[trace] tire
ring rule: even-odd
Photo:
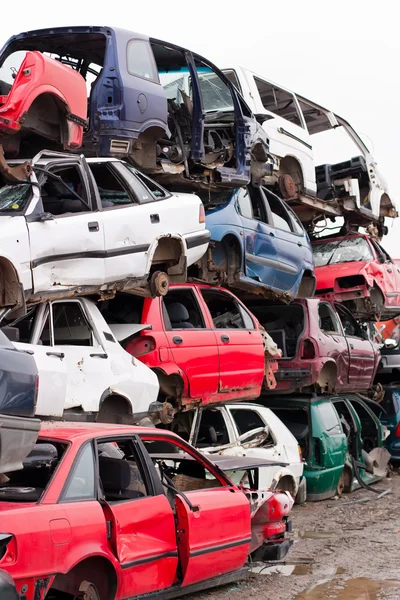
[[[300,482],[299,488],[295,498],[295,504],[296,504],[300,505],[305,503],[306,501],[307,493],[306,478],[303,476]]]

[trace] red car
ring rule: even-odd
[[[9,481],[0,485],[0,587],[0,598],[10,597],[10,580],[2,575],[2,569],[12,576],[19,597],[25,600],[42,600],[46,598],[75,598],[90,600],[119,600],[144,596],[152,599],[163,590],[168,598],[236,580],[247,572],[245,565],[250,553],[261,559],[282,544],[287,550],[290,545],[284,534],[291,527],[287,517],[293,502],[288,492],[245,491],[232,483],[223,471],[176,435],[161,430],[110,425],[60,423],[44,424],[37,444],[25,462],[23,470],[8,473]],[[275,555],[281,557],[287,552],[281,551]]]
[[[14,156],[18,155],[21,139],[21,134],[33,133],[58,143],[61,149],[75,149],[81,146],[87,114],[87,94],[85,81],[79,73],[57,61],[34,50],[26,53],[12,84],[0,80],[0,131],[0,142],[3,146],[6,154]],[[36,152],[42,148],[39,143]]]
[[[378,242],[367,235],[356,233],[352,233],[344,236],[320,239],[313,242],[313,249],[315,264],[315,274],[317,279],[316,290],[315,294],[327,300],[333,300],[345,303],[352,312],[361,318],[369,318],[378,315],[381,320],[387,320],[400,313],[400,266],[396,264]]]
[[[251,304],[251,309],[282,351],[282,358],[278,359],[277,384],[275,391],[292,391],[312,386],[318,391],[334,392],[365,391],[372,387],[380,356],[378,349],[370,341],[367,334],[348,310],[342,305],[338,303],[333,306],[328,302],[315,298],[310,299],[297,299],[289,306],[284,305],[268,306],[261,304]]]
[[[187,408],[197,405],[233,400],[255,400],[260,394],[264,380],[265,364],[264,345],[258,321],[240,301],[228,291],[207,285],[187,284],[171,285],[167,296],[150,299],[122,293],[99,307],[114,334],[123,345],[125,349],[155,371],[159,378],[162,397],[175,405]]]

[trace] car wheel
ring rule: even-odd
[[[340,497],[343,493],[345,485],[345,474],[344,469],[343,471],[338,482],[336,490],[336,494]]]
[[[79,588],[79,593],[76,597],[76,600],[100,600],[100,596],[94,584],[84,580],[81,584]]]
[[[169,279],[167,274],[161,271],[157,271],[152,274],[150,282],[150,289],[151,293],[155,296],[164,296],[168,293],[169,287]]]

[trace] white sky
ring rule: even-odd
[[[164,0],[107,2],[103,0],[70,0],[64,3],[47,0],[36,2],[19,0],[17,19],[1,19],[0,38],[5,42],[13,33],[50,26],[80,25],[106,25],[126,28],[181,45],[197,52],[222,67],[238,63],[329,108],[350,122],[362,137],[378,162],[378,168],[388,182],[391,196],[400,205],[400,155],[396,144],[400,137],[400,4],[393,0],[340,0],[329,3],[323,0],[293,0],[277,1],[254,0],[223,2],[175,2]],[[391,231],[382,243],[393,257],[400,257],[400,219],[388,222]],[[332,162],[349,156],[337,156],[335,150]]]

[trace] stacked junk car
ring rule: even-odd
[[[348,122],[333,112],[242,67],[217,68],[210,60],[174,44],[116,28],[78,26],[24,32],[9,39],[0,53],[0,359],[0,598],[6,600],[120,600],[144,596],[173,598],[244,578],[252,561],[281,561],[293,545],[291,510],[294,504],[327,499],[362,487],[376,492],[373,484],[386,476],[390,456],[400,459],[399,403],[400,336],[378,336],[400,313],[400,266],[382,247],[387,220],[397,217],[395,205],[367,147]],[[354,155],[338,164],[315,164],[312,147],[315,134],[339,128],[353,142]]]

